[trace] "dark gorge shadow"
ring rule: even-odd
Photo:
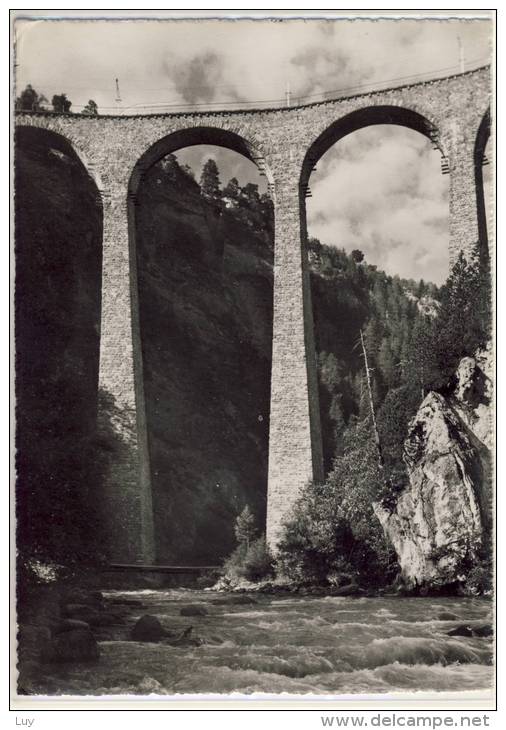
[[[135,220],[141,342],[158,562],[189,564],[215,564],[235,547],[234,520],[245,504],[249,504],[260,526],[265,525],[267,480],[272,325],[273,230],[272,210],[264,201],[260,207],[204,196],[192,176],[171,155],[145,170],[136,195]]]
[[[94,445],[98,383],[102,241],[102,208],[97,188],[68,142],[59,135],[38,129],[19,127],[15,137],[15,385],[16,403],[17,537],[20,558],[26,562],[34,558],[64,564],[75,559],[82,561],[98,547],[94,538],[96,495],[92,492],[96,484]]]

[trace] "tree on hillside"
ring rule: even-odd
[[[98,116],[98,107],[95,101],[90,99],[87,105],[83,108],[83,112],[81,113],[94,116]]]
[[[219,172],[215,159],[209,158],[203,167],[200,182],[201,192],[203,196],[209,199],[217,199],[221,197]]]
[[[434,345],[437,376],[431,386],[435,389],[444,388],[450,380],[460,359],[465,356],[473,356],[478,349],[485,347],[490,337],[491,327],[491,287],[488,267],[481,261],[478,244],[467,258],[461,251],[442,290],[440,311],[436,323],[435,341]]]
[[[198,185],[195,178],[195,174],[192,168],[187,164],[184,163],[179,166],[181,171],[183,172],[186,177],[192,180],[195,184],[196,185]]]
[[[260,213],[262,217],[268,225],[273,221],[273,203],[271,198],[269,194],[263,193],[260,197]]]
[[[407,474],[403,458],[403,446],[407,434],[409,421],[413,418],[421,402],[419,389],[411,382],[389,390],[378,413],[378,427],[381,440],[386,472],[389,480],[390,489],[381,495],[384,503],[388,503],[395,493],[407,483]]]
[[[20,96],[16,98],[15,106],[17,110],[28,111],[42,111],[47,106],[48,102],[47,98],[43,94],[39,95],[29,83],[21,93]]]
[[[398,379],[398,363],[392,345],[392,337],[384,337],[382,341],[378,354],[378,365],[382,374],[384,382],[389,388],[395,386]]]
[[[158,165],[172,182],[177,178],[177,176],[180,168],[175,154],[169,153],[159,161]]]
[[[260,198],[258,190],[258,185],[253,183],[247,183],[242,189],[242,195],[241,197],[243,204],[254,210],[260,209]]]
[[[435,344],[438,328],[432,318],[421,314],[415,319],[407,352],[407,359],[402,363],[403,367],[404,379],[412,384],[416,389],[420,399],[424,398],[430,386],[434,383],[436,376],[436,359]]]
[[[176,183],[179,181],[183,180],[185,185],[190,183],[192,189],[198,188],[200,193],[200,187],[196,181],[194,173],[190,166],[184,163],[180,164],[175,154],[169,153],[157,163],[167,176],[170,181]]]
[[[353,260],[357,263],[361,263],[364,259],[364,255],[362,251],[358,249],[356,249],[351,252],[351,256]]]
[[[70,113],[70,109],[72,105],[72,103],[67,97],[65,93],[58,95],[53,95],[52,102],[53,110],[58,113]]]
[[[369,355],[375,364],[385,335],[385,327],[381,321],[381,317],[378,313],[374,311],[367,324],[364,331],[364,335]]]
[[[235,203],[237,203],[239,199],[241,193],[241,189],[238,182],[237,178],[232,177],[225,187],[223,191],[223,197],[229,199]]]
[[[423,279],[420,279],[420,280],[416,288],[416,290],[415,294],[419,300],[420,299],[427,294],[427,289],[428,289],[427,285]]]

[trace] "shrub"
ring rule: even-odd
[[[248,544],[244,542],[239,544],[235,551],[232,554],[224,563],[224,573],[228,578],[237,579],[244,579],[255,582],[273,575],[273,560],[265,539],[265,534]]]
[[[368,585],[389,583],[398,570],[393,549],[388,543],[372,508],[372,504],[383,485],[383,477],[379,469],[369,419],[353,423],[346,431],[343,437],[343,454],[334,460],[334,467],[323,485],[309,483],[294,506],[291,517],[285,523],[277,557],[277,565],[280,573],[302,582],[327,582],[329,573],[351,573]]]
[[[479,561],[472,567],[467,576],[465,585],[467,594],[475,595],[490,594],[493,590],[493,567],[491,558],[486,558]]]

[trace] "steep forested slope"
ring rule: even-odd
[[[265,522],[268,446],[272,322],[272,221],[258,196],[229,202],[205,194],[172,157],[153,167],[145,176],[139,195],[136,221],[141,323],[146,402],[158,554],[162,561],[214,563],[230,551],[234,543],[233,528],[235,516],[249,503],[259,523]]]

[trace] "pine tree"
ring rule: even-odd
[[[421,278],[417,286],[416,293],[417,298],[420,299],[427,293],[427,286],[424,280],[422,279]]]
[[[436,354],[435,350],[437,334],[437,328],[432,318],[421,314],[416,319],[413,327],[411,340],[409,344],[407,360],[404,364],[406,380],[416,387],[419,394],[420,400],[424,398],[430,388],[437,387]]]
[[[239,544],[248,547],[250,543],[255,537],[257,530],[255,526],[255,518],[248,505],[246,505],[240,515],[237,516],[234,529],[236,538]]]
[[[364,332],[364,339],[370,359],[375,365],[385,333],[385,329],[379,316],[374,311],[366,326]]]
[[[237,178],[232,177],[225,187],[223,191],[223,197],[229,199],[236,204],[240,198],[241,190]]]
[[[391,337],[384,337],[382,341],[378,355],[378,364],[385,383],[388,387],[393,387],[396,383],[398,376],[398,370],[394,352],[393,351]]]
[[[211,200],[216,200],[221,197],[219,172],[215,159],[209,158],[203,167],[200,182],[201,192],[204,197]]]

